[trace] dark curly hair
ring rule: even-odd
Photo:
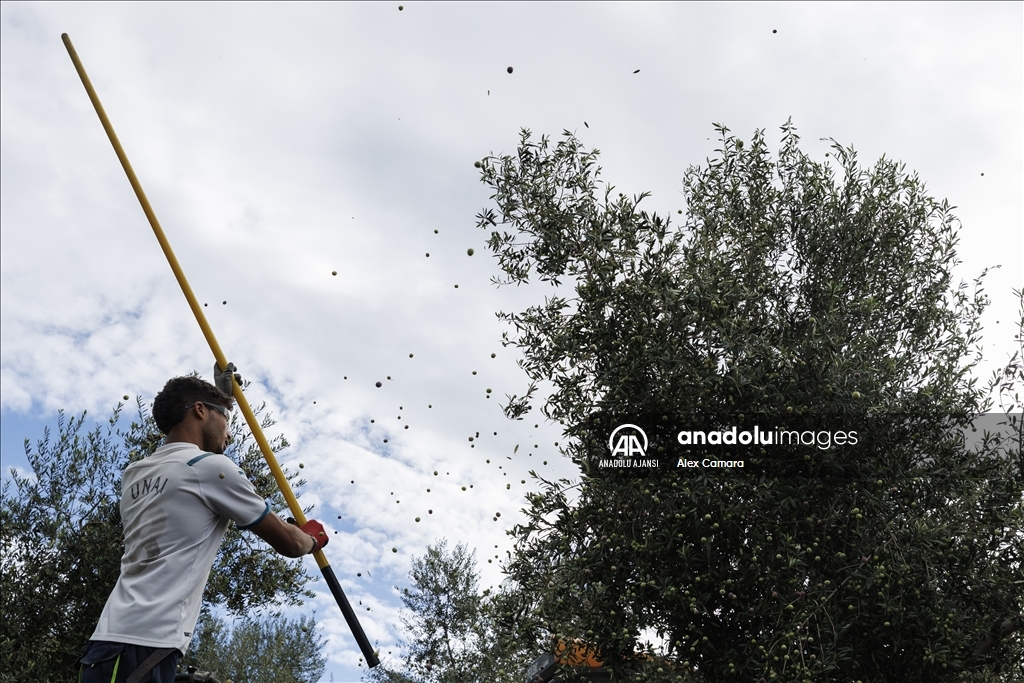
[[[198,401],[215,404],[230,409],[234,406],[233,398],[225,394],[215,386],[195,376],[175,377],[167,382],[161,392],[156,395],[153,406],[153,416],[162,433],[167,434],[184,419],[187,407]]]

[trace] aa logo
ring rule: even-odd
[[[645,457],[648,446],[648,440],[644,431],[638,426],[631,424],[625,424],[617,427],[611,434],[609,441],[609,447],[611,451],[612,457]]]

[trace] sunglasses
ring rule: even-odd
[[[209,409],[216,411],[223,415],[226,419],[230,419],[230,411],[222,406],[206,402],[198,401],[188,406],[186,406],[186,410],[190,409],[198,403],[201,403]]]

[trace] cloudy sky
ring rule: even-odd
[[[0,403],[4,467],[24,466],[21,439],[38,437],[60,408],[103,418],[125,393],[149,401],[169,377],[197,370],[208,376],[212,359],[59,40],[68,31],[224,349],[252,383],[249,402],[266,402],[292,445],[281,458],[311,481],[303,498],[336,531],[327,555],[361,615],[368,637],[386,649],[395,642],[399,602],[392,586],[404,584],[410,558],[441,537],[476,548],[485,586],[501,580],[495,560],[510,548],[504,531],[516,521],[531,468],[551,477],[572,475],[554,448],[560,429],[537,418],[510,424],[500,414],[501,398],[526,386],[494,314],[541,300],[543,289],[497,289],[488,282],[497,271],[473,218],[489,201],[472,163],[488,153],[513,152],[521,128],[555,136],[567,128],[601,151],[605,178],[627,193],[652,190],[651,210],[680,209],[682,173],[714,153],[716,121],[748,139],[756,128],[777,142],[781,125],[792,116],[809,153],[823,159],[829,137],[854,146],[867,164],[886,154],[920,173],[934,196],[950,199],[963,223],[960,278],[971,280],[985,267],[1001,265],[986,281],[994,305],[985,319],[985,349],[993,365],[1011,352],[1016,304],[1009,290],[1024,283],[1022,232],[1022,4],[469,4],[397,4],[4,3],[0,9],[2,196]],[[329,596],[315,601],[336,680],[358,680],[358,651]]]

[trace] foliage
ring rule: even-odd
[[[179,663],[179,670],[191,665],[202,671],[211,671],[222,683],[316,683],[325,672],[327,657],[322,653],[325,645],[314,617],[304,615],[294,621],[279,615],[240,619],[231,627],[222,619],[205,612],[201,616],[189,650]]]
[[[513,585],[497,628],[520,636],[524,646],[551,635],[588,641],[621,680],[915,681],[1008,680],[1021,672],[1023,472],[1019,434],[969,449],[957,435],[988,407],[971,373],[979,361],[980,314],[987,304],[980,276],[972,288],[953,284],[958,224],[950,204],[929,198],[919,178],[887,158],[864,170],[852,148],[830,146],[837,168],[804,155],[793,125],[785,124],[777,160],[772,159],[760,130],[747,145],[721,125],[718,156],[684,174],[686,213],[682,226],[639,207],[647,194],[629,198],[599,183],[598,157],[567,131],[557,145],[524,131],[517,154],[485,158],[479,166],[495,205],[477,216],[503,273],[497,283],[527,284],[536,279],[556,286],[544,302],[519,313],[498,314],[513,327],[504,342],[519,349],[530,387],[504,407],[513,420],[532,409],[542,383],[551,389],[541,408],[570,437],[562,452],[581,468],[579,481],[544,481],[529,501],[526,524],[515,527],[516,552],[507,569]],[[730,470],[666,469],[635,477],[597,466],[608,453],[608,429],[626,418],[644,419],[668,436],[685,423],[713,429],[752,420],[803,421],[823,429],[868,428],[859,444],[822,449],[735,450],[746,466]],[[1007,392],[1024,383],[1018,354],[1001,378]]]
[[[479,591],[475,554],[459,543],[449,553],[445,539],[427,547],[424,557],[413,557],[409,577],[412,586],[399,589],[405,611],[401,619],[407,635],[405,654],[399,662],[384,662],[364,675],[364,680],[376,683],[456,683],[467,680],[506,681],[518,683],[533,654],[532,650],[522,648],[495,630],[493,600],[489,590]]]
[[[65,681],[94,629],[107,598],[119,575],[124,540],[119,508],[121,471],[129,464],[155,451],[163,437],[139,398],[137,419],[123,429],[121,403],[106,423],[86,433],[86,413],[69,419],[59,411],[55,439],[48,428],[33,450],[26,438],[25,447],[31,474],[23,475],[13,470],[3,484],[0,506],[0,530],[3,607],[3,634],[0,638],[0,681]],[[205,605],[220,605],[236,614],[264,606],[297,603],[312,594],[303,586],[310,580],[300,562],[279,557],[256,538],[244,536],[231,524],[204,594]],[[276,509],[284,508],[284,500],[243,423],[233,417],[231,425],[232,445],[227,452],[252,476],[257,490]],[[262,405],[257,411],[265,428],[273,423]],[[271,444],[276,453],[288,445],[282,436]],[[294,487],[305,483],[291,475]]]

